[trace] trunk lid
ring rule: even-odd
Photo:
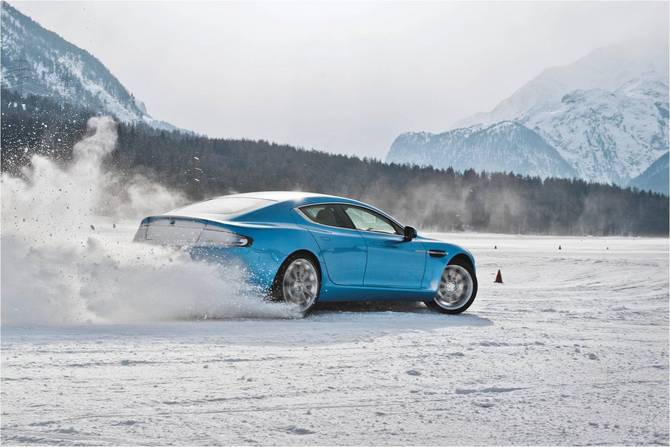
[[[186,218],[163,216],[150,217],[143,220],[135,236],[134,241],[150,243],[159,245],[186,246],[195,244],[206,226],[206,222]]]

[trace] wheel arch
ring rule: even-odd
[[[301,248],[290,253],[283,259],[279,266],[272,282],[271,291],[272,295],[276,296],[277,287],[279,287],[281,276],[289,261],[299,256],[304,256],[310,258],[310,260],[314,262],[318,272],[320,280],[320,286],[323,287],[324,279],[321,263],[317,255],[308,249]]]
[[[465,267],[469,267],[474,273],[475,267],[472,258],[465,253],[458,253],[451,258],[446,265],[456,264],[461,265]]]
[[[321,263],[317,255],[308,249],[298,249],[289,254],[281,263],[280,270],[288,260],[295,257],[299,255],[303,255],[311,258],[312,261],[314,261],[321,277],[323,275]]]

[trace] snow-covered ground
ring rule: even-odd
[[[478,299],[464,316],[442,316],[416,304],[326,305],[304,320],[290,318],[294,313],[288,306],[263,302],[257,291],[244,285],[244,271],[233,265],[218,266],[195,263],[176,250],[130,243],[140,217],[169,210],[185,198],[137,175],[130,180],[102,167],[118,141],[114,124],[109,118],[92,118],[88,135],[73,147],[73,160],[65,166],[37,156],[19,178],[2,173],[1,440],[4,444],[114,445],[215,444],[668,444],[668,267],[668,239],[523,237],[492,235],[437,235],[472,249],[478,261],[480,288]],[[498,268],[502,270],[504,285],[492,283]]]
[[[470,247],[478,260],[480,286],[478,298],[468,312],[460,316],[435,315],[420,304],[324,305],[307,319],[239,319],[118,324],[91,324],[44,326],[4,324],[2,328],[2,442],[6,444],[146,444],[585,444],[669,444],[668,409],[668,239],[623,238],[557,238],[459,234],[438,236]],[[505,284],[493,284],[496,269],[501,269]],[[119,230],[118,237],[132,237],[132,227]]]

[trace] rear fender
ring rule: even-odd
[[[318,251],[314,241],[307,231],[299,227],[285,224],[280,227],[274,225],[236,224],[221,224],[219,227],[253,239],[251,246],[247,247],[237,247],[230,249],[219,249],[227,252],[226,255],[242,262],[249,275],[249,279],[255,284],[261,287],[266,291],[270,291],[275,277],[283,262],[293,253],[300,250],[306,250],[315,255]],[[197,246],[194,250],[201,250]]]

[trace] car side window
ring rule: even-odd
[[[353,225],[347,217],[337,205],[332,205],[327,204],[323,205],[313,205],[300,208],[303,214],[310,220],[316,223],[329,226],[353,229]]]
[[[370,210],[362,208],[350,206],[344,206],[344,211],[353,223],[355,228],[360,230],[384,233],[393,234],[400,234],[400,229],[388,219],[381,215]]]

